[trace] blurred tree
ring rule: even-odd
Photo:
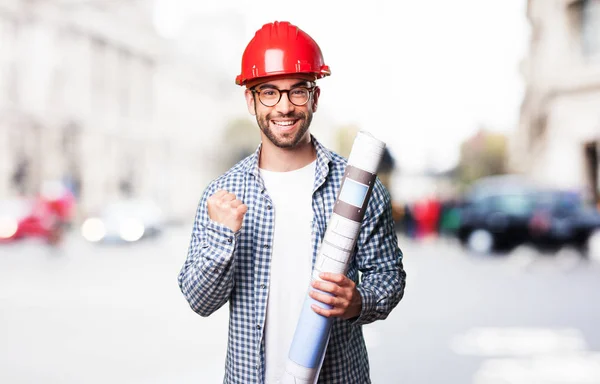
[[[460,159],[455,174],[461,184],[469,184],[480,178],[493,175],[505,174],[507,170],[506,162],[507,158],[507,139],[505,135],[492,132],[484,128],[480,128],[476,134],[462,143],[460,151]]]

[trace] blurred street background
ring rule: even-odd
[[[0,341],[0,383],[218,383],[222,381],[227,333],[227,305],[208,318],[201,318],[189,309],[175,282],[188,237],[187,228],[170,228],[163,238],[124,247],[96,246],[75,235],[67,237],[60,248],[47,248],[35,242],[25,242],[0,248]],[[374,383],[467,383],[490,384],[504,383],[527,384],[537,383],[588,384],[600,382],[600,304],[596,298],[600,289],[600,264],[583,261],[574,253],[565,251],[556,255],[541,255],[530,249],[518,249],[506,257],[490,258],[465,252],[456,243],[435,241],[420,243],[401,237],[409,279],[405,298],[388,319],[364,327]]]
[[[316,39],[333,74],[319,83],[323,93],[310,130],[324,145],[347,157],[357,131],[366,129],[388,144],[378,175],[392,195],[394,217],[408,277],[405,297],[387,320],[365,326],[374,384],[600,384],[600,0],[465,0],[344,2],[343,15],[337,2],[286,3],[272,0],[207,2],[155,0],[0,0],[0,383],[216,383],[222,381],[227,331],[227,307],[205,319],[191,312],[177,286],[177,275],[184,262],[197,203],[207,183],[257,148],[259,135],[256,123],[247,111],[242,89],[234,84],[245,45],[265,22],[286,19]]]

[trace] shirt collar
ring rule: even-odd
[[[319,188],[324,183],[329,172],[329,164],[333,159],[332,153],[326,148],[311,134],[311,141],[316,150],[317,156],[314,187],[313,188],[313,192]],[[258,163],[262,142],[253,154],[249,158],[244,167],[244,172],[253,175],[257,180],[261,180]]]

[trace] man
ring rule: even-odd
[[[228,301],[230,314],[225,383],[277,383],[281,380],[296,325],[311,279],[311,271],[342,181],[347,160],[323,147],[309,131],[310,123],[318,105],[320,90],[315,81],[330,74],[317,44],[309,35],[287,22],[275,22],[264,25],[249,43],[242,58],[242,71],[235,82],[246,87],[245,96],[249,112],[254,115],[260,128],[261,144],[255,153],[209,184],[199,203],[187,259],[179,276],[179,286],[193,310],[203,316],[209,316]],[[312,308],[321,315],[335,318],[318,383],[370,384],[368,359],[361,326],[386,317],[402,298],[405,282],[401,253],[394,230],[389,194],[378,179],[373,190],[347,276],[336,274],[323,274],[321,282],[312,282],[314,287],[331,295],[310,293],[315,300],[331,305],[331,309]],[[363,281],[358,282],[359,270]]]

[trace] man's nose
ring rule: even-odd
[[[293,110],[294,109],[294,105],[290,102],[289,97],[289,93],[287,92],[282,92],[281,97],[277,105],[276,106],[276,110],[282,114],[287,114]]]

